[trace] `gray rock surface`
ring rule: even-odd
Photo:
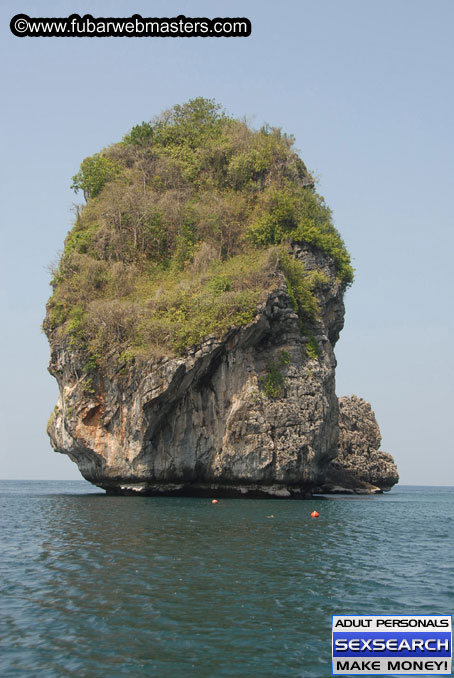
[[[323,491],[334,492],[346,491],[372,493],[388,490],[399,481],[397,468],[391,455],[379,450],[381,443],[381,437],[380,430],[373,411],[371,405],[363,399],[354,395],[339,398],[339,425],[338,454],[329,464]]]
[[[336,362],[333,349],[344,323],[343,287],[336,278],[333,262],[314,248],[293,244],[293,255],[304,261],[306,270],[322,270],[327,282],[319,282],[316,292],[320,305],[320,318],[302,331],[299,319],[293,309],[282,274],[276,272],[276,285],[250,325],[230,330],[222,339],[210,337],[184,356],[119,366],[113,359],[104,372],[93,375],[87,389],[87,376],[83,370],[85,357],[54,333],[49,334],[51,349],[50,371],[58,381],[61,396],[47,427],[52,446],[75,461],[85,479],[113,493],[189,493],[246,494],[272,496],[306,496],[324,480],[328,462],[337,455],[338,407],[334,379]],[[278,363],[284,379],[282,393],[273,398],[266,395],[262,385],[272,363]],[[311,357],[307,347],[315,338],[320,358]]]

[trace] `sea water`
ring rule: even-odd
[[[85,678],[117,677],[198,678],[323,678],[331,675],[331,615],[338,614],[451,614],[454,606],[454,487],[396,487],[388,494],[367,497],[349,496],[303,501],[283,500],[221,499],[217,505],[204,498],[107,497],[84,481],[2,481],[1,486],[1,677],[60,678],[70,676]],[[310,517],[314,508],[320,513],[318,520]]]

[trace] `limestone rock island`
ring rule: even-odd
[[[72,186],[83,193],[87,204],[79,208],[52,280],[53,293],[48,303],[44,327],[51,346],[50,372],[58,381],[60,397],[47,425],[52,448],[71,457],[86,479],[113,494],[200,494],[307,497],[316,489],[337,490],[339,469],[345,468],[350,488],[387,489],[398,480],[391,456],[377,452],[377,434],[351,437],[352,422],[371,422],[370,412],[364,406],[336,397],[334,348],[344,322],[343,294],[354,278],[350,258],[322,197],[316,193],[313,179],[293,147],[293,138],[268,125],[257,131],[224,113],[214,101],[198,98],[135,127],[121,141],[84,160]]]

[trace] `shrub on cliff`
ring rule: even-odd
[[[347,286],[353,278],[349,255],[332,222],[330,210],[315,190],[313,180],[293,148],[293,138],[270,126],[253,131],[245,122],[228,116],[214,101],[199,98],[174,107],[153,120],[136,126],[119,142],[84,160],[73,180],[72,188],[83,191],[87,203],[78,213],[52,281],[54,291],[48,305],[45,327],[48,332],[58,331],[93,355],[105,355],[110,350],[129,355],[183,350],[211,334],[221,335],[231,326],[251,322],[259,305],[273,285],[273,276],[278,267],[286,276],[289,293],[303,321],[314,317],[317,311],[313,290],[316,280],[304,272],[301,264],[287,259],[282,245],[293,239],[320,249],[333,259],[340,281]]]

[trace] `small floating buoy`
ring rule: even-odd
[[[319,517],[319,513],[315,510],[311,512],[311,517],[315,518]]]
[[[214,504],[218,504],[218,500],[217,499],[213,499],[211,503]]]

